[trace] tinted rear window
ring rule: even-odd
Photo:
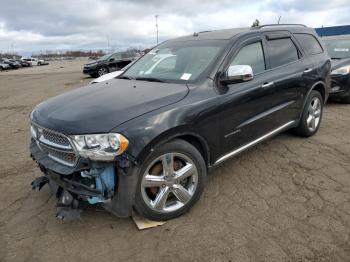
[[[299,58],[298,50],[292,41],[291,38],[282,38],[284,39],[280,39],[272,40],[268,41],[268,45],[270,58],[270,64],[272,68],[284,65],[298,60]]]
[[[316,38],[312,35],[308,34],[295,34],[295,36],[300,43],[307,55],[313,55],[318,54],[323,52],[323,50],[320,44]]]

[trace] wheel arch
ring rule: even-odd
[[[182,127],[180,131],[178,128],[174,128],[174,129],[166,131],[160,134],[147,144],[140,152],[136,158],[138,161],[142,162],[153,149],[169,141],[176,139],[181,139],[189,143],[195,147],[199,152],[202,156],[208,168],[210,165],[210,151],[209,146],[205,138],[199,134],[195,132],[191,131],[184,131]]]
[[[308,96],[310,94],[312,90],[314,90],[320,92],[321,95],[324,103],[326,103],[326,85],[323,81],[319,81],[315,83],[309,92]]]
[[[327,96],[326,89],[326,84],[321,80],[316,82],[315,82],[311,88],[309,90],[304,99],[303,104],[302,111],[300,112],[299,121],[302,116],[303,112],[304,111],[307,100],[307,99],[313,90],[319,91],[321,95],[324,103],[325,105]]]

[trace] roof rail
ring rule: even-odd
[[[298,26],[307,28],[307,26],[303,24],[267,24],[263,25],[254,27],[251,28],[256,29],[260,29],[266,27],[281,26]]]

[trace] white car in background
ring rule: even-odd
[[[46,60],[34,58],[30,57],[32,58],[23,58],[20,60],[25,61],[31,63],[32,66],[49,65],[48,64],[47,62],[44,61]]]
[[[153,70],[163,62],[166,63],[175,63],[176,61],[176,56],[167,54],[165,55],[159,54],[161,55],[157,55],[152,59],[154,63],[152,67],[149,67],[151,68],[142,74],[146,75],[152,73]],[[101,82],[105,81],[110,80],[117,77],[134,64],[137,60],[129,64],[125,67],[120,70],[109,73],[95,79],[90,82],[90,84],[100,83]]]

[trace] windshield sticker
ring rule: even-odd
[[[189,80],[192,75],[193,74],[185,73],[184,73],[181,78],[181,80]]]
[[[349,48],[335,48],[334,51],[337,52],[349,52]]]

